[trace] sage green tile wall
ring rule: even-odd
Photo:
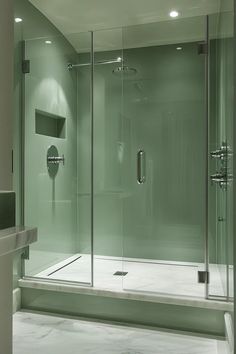
[[[15,14],[24,20],[16,29],[16,83],[15,100],[16,104],[15,125],[15,187],[18,197],[18,222],[20,222],[20,170],[19,166],[20,156],[21,112],[22,95],[25,93],[25,214],[25,224],[39,227],[39,240],[31,249],[30,261],[26,263],[27,273],[34,273],[76,252],[77,223],[76,210],[77,205],[76,196],[77,185],[76,180],[77,159],[76,144],[76,124],[77,119],[76,102],[77,89],[76,74],[67,70],[67,64],[75,59],[76,53],[70,44],[50,22],[26,0],[15,2]],[[61,139],[35,134],[35,109],[61,116],[66,118],[66,139]],[[66,163],[64,167],[60,166],[58,174],[54,181],[50,178],[47,171],[46,158],[47,148],[54,143],[58,148],[60,155],[65,154]],[[20,65],[22,58],[22,40],[26,40],[26,59],[31,59],[31,72],[25,76],[25,92],[22,91],[22,77],[19,73]],[[52,40],[52,44],[45,44],[46,39]]]
[[[129,146],[130,155],[126,162],[127,173],[128,177],[125,188],[130,191],[130,195],[124,201],[124,255],[129,256],[159,259],[202,262],[204,258],[205,196],[205,167],[206,147],[204,87],[205,83],[204,56],[198,55],[198,43],[193,43],[181,44],[182,50],[176,51],[176,45],[153,47],[130,50],[125,50],[124,59],[128,66],[136,68],[138,73],[136,78],[124,81],[124,118],[129,121],[130,127],[126,142]],[[138,185],[136,181],[136,154],[139,149],[144,149],[146,153],[146,184]]]
[[[75,253],[77,231],[76,210],[76,163],[77,159],[76,150],[76,74],[67,70],[67,63],[71,61],[71,57],[75,54],[63,38],[53,36],[51,45],[47,45],[44,40],[26,41],[26,57],[31,59],[31,72],[26,76],[25,93],[25,209],[25,224],[38,225],[39,239],[37,243],[31,247],[32,259],[29,263],[31,272],[31,265],[35,267],[36,256],[39,257],[41,267],[45,267],[45,262],[50,265]],[[35,134],[35,113],[36,109],[66,118],[66,135],[64,139]],[[55,145],[58,149],[60,155],[65,155],[65,167],[61,164],[55,179],[49,176],[46,162],[47,150],[50,145]]]
[[[81,253],[91,253],[91,233],[92,229],[91,206],[92,201],[91,198],[91,174],[92,166],[91,162],[92,144],[92,128],[91,109],[92,105],[91,98],[91,67],[89,66],[82,69],[83,70],[77,69],[77,76],[78,87],[77,94],[77,109],[78,115],[77,134],[78,138],[77,151],[78,161],[77,168],[78,182],[77,191],[78,189],[77,200],[78,205],[77,212],[78,232],[77,243],[77,247]],[[78,56],[78,62],[90,62],[91,60],[90,54],[86,54]],[[87,43],[91,42],[91,33],[85,33],[80,35],[80,38],[86,39]]]
[[[117,152],[118,146],[121,140],[120,121],[121,112],[122,86],[121,80],[116,78],[112,73],[115,65],[95,65],[94,70],[94,234],[95,254],[122,256],[122,211],[121,196],[122,192],[120,179],[121,173],[119,160],[117,160]],[[78,159],[80,162],[78,166],[78,211],[79,247],[82,253],[90,247],[90,229],[88,226],[91,220],[90,207],[90,192],[91,182],[90,178],[91,134],[90,101],[89,96],[91,73],[89,68],[83,67],[78,69]],[[95,62],[101,60],[113,58],[121,55],[121,51],[115,51],[111,52],[96,52],[94,56]],[[79,58],[80,63],[88,62],[90,59],[88,55],[80,53]],[[95,43],[95,48],[97,36],[96,32],[94,35]]]
[[[132,257],[151,258],[185,261],[203,261],[204,254],[205,198],[204,192],[205,164],[205,148],[204,56],[198,56],[197,43],[184,43],[182,51],[176,51],[176,45],[130,49],[124,51],[125,64],[137,69],[137,76],[124,79],[123,87],[121,77],[116,76],[111,72],[117,65],[95,66],[94,103],[95,118],[94,141],[95,160],[94,177],[95,196],[94,203],[94,226],[95,254]],[[147,183],[140,187],[136,181],[136,155],[139,148],[145,149],[147,154]],[[95,53],[95,60],[113,58],[122,55],[122,50],[113,52]]]

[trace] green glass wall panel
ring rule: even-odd
[[[204,190],[204,155],[205,151],[204,98],[204,57],[199,56],[197,52],[197,43],[184,43],[182,51],[177,51],[175,45],[125,50],[125,60],[129,66],[138,69],[137,78],[124,81],[124,115],[130,124],[129,139],[126,143],[130,148],[129,160],[125,163],[131,167],[125,171],[129,184],[126,188],[130,190],[131,195],[124,200],[124,248],[125,256],[171,260],[199,262],[203,262],[204,230],[204,209],[205,205]],[[139,149],[144,149],[146,153],[146,181],[144,185],[137,185],[136,169],[136,154]]]
[[[75,54],[62,38],[50,38],[52,44],[46,44],[44,39],[27,41],[25,45],[25,57],[30,60],[30,73],[25,75],[25,223],[29,225],[37,225],[39,230],[39,240],[31,249],[30,261],[26,263],[26,270],[27,274],[38,272],[47,265],[49,266],[73,254],[75,250],[77,232],[76,209],[76,166],[75,162],[77,158],[76,151],[76,76],[65,69],[67,64]],[[60,116],[65,118],[67,136],[65,140],[45,135],[37,135],[35,127],[37,110]],[[47,165],[47,150],[50,145],[56,145],[60,155],[65,155],[65,166],[61,165],[54,179],[49,176]]]
[[[25,275],[30,276],[37,276],[48,268],[55,265],[62,261],[71,261],[70,257],[75,258],[79,252],[87,253],[88,257],[83,277],[78,276],[78,281],[91,283],[91,177],[86,180],[87,203],[81,206],[78,181],[81,181],[80,147],[78,113],[78,94],[77,90],[79,77],[76,70],[68,70],[68,63],[76,64],[78,60],[78,54],[66,38],[37,10],[27,1],[15,2],[15,12],[17,16],[23,18],[22,24],[16,28],[16,54],[15,99],[16,103],[14,148],[16,164],[14,176],[15,188],[17,192],[17,222],[38,227],[39,237],[37,244],[30,248],[30,259],[25,262]],[[91,176],[91,67],[86,80],[86,100],[83,107],[88,110],[87,125],[90,131],[89,140],[82,148],[86,155],[87,164],[83,165],[83,171],[87,176]],[[60,156],[65,155],[65,165],[60,165],[57,175],[53,178],[48,174],[47,157],[47,150],[50,145],[56,145]],[[79,235],[81,225],[86,228],[88,241],[86,247],[80,244]],[[30,60],[30,73],[22,75],[20,71],[23,58]],[[80,42],[86,39],[86,43],[91,47],[91,33],[75,35]],[[63,122],[63,131],[51,133],[55,126],[55,120]],[[24,174],[22,179],[21,166],[23,166]],[[40,125],[40,135],[36,132]],[[24,213],[24,221],[22,217],[22,206]],[[21,146],[25,149],[21,155]],[[23,182],[25,188],[20,190]],[[43,111],[43,116],[37,113]],[[57,123],[57,128],[62,129]],[[86,219],[82,218],[86,213]]]
[[[94,206],[94,230],[95,254],[111,256],[121,256],[186,261],[203,262],[204,254],[204,160],[205,156],[204,133],[204,88],[205,82],[204,57],[198,55],[198,42],[182,44],[183,51],[175,50],[179,43],[173,45],[151,46],[122,50],[122,46],[126,47],[131,43],[130,36],[135,30],[131,27],[123,30],[123,43],[120,39],[120,50],[112,51],[99,51],[99,32],[94,34],[95,52],[95,62],[104,59],[124,57],[124,65],[137,69],[137,74],[126,78],[125,75],[114,75],[113,70],[123,64],[95,65],[94,86],[95,133],[94,148],[94,183],[95,187]],[[136,156],[137,148],[147,144],[148,160],[147,172],[149,179],[144,187],[138,186],[136,180]],[[195,21],[198,25],[197,37],[204,40],[204,19]],[[115,39],[120,38],[117,31]],[[110,38],[111,32],[106,37]],[[158,160],[158,166],[154,162]]]
[[[122,58],[122,29],[115,29],[113,30],[99,31],[94,33],[94,60],[95,64],[94,69],[94,251],[95,255],[117,256],[122,257],[122,251],[123,235],[122,231],[123,227],[122,204],[125,192],[122,183],[122,158],[124,146],[122,139],[122,78],[114,75],[113,71],[120,66],[120,62],[116,63],[101,65],[99,63],[104,60],[108,62],[113,59]],[[111,46],[121,49],[111,51]]]

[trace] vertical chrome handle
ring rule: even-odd
[[[145,182],[146,178],[146,166],[145,151],[141,150],[139,150],[137,154],[137,180],[138,184],[143,184]]]

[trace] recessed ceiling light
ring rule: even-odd
[[[23,21],[22,18],[15,18],[15,22],[18,23],[19,23]]]
[[[46,40],[45,43],[48,44],[52,44],[52,41],[48,40]]]
[[[174,10],[169,13],[170,17],[175,18],[179,16],[179,12],[175,10]]]
[[[179,51],[183,50],[183,48],[179,46],[180,47],[175,48]]]

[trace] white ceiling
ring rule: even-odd
[[[222,3],[226,11],[231,9],[232,4],[232,0],[135,0],[30,0],[32,4],[42,12],[69,40],[78,52],[85,52],[89,47],[89,38],[88,34],[80,35],[76,35],[81,32],[94,31],[112,28],[115,30],[109,31],[102,31],[95,36],[97,50],[107,50],[121,48],[121,31],[113,28],[159,22],[163,22],[162,27],[158,23],[156,29],[152,25],[148,26],[134,27],[133,30],[127,32],[127,46],[133,47],[147,45],[147,42],[152,42],[148,45],[156,45],[170,42],[170,36],[173,43],[195,39],[197,40],[202,33],[202,20],[195,21],[191,27],[190,18],[203,15],[217,13]],[[175,10],[179,11],[181,21],[174,19],[170,19],[169,14],[170,10]],[[177,25],[173,23],[182,22],[182,25]]]

